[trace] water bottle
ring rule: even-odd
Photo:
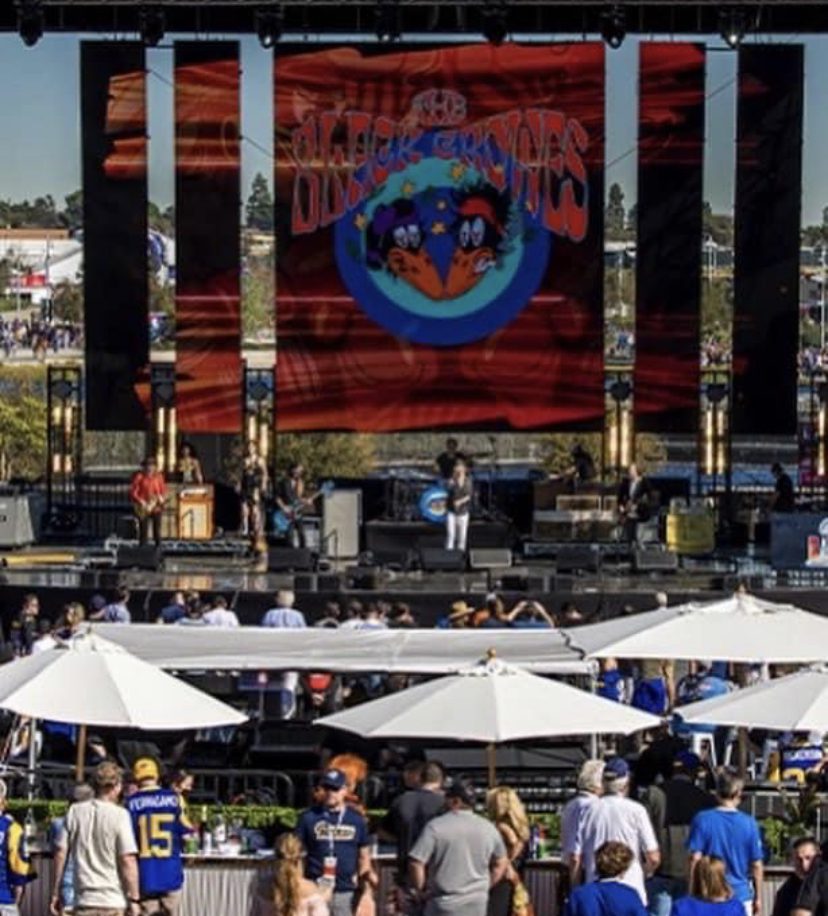
[[[213,829],[213,844],[218,851],[221,851],[221,847],[226,843],[227,837],[227,833],[225,821],[222,813],[217,813]]]

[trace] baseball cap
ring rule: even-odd
[[[692,772],[698,771],[702,765],[700,757],[690,750],[684,749],[677,753],[674,759],[675,764],[682,768]]]
[[[455,779],[449,784],[445,790],[445,798],[450,799],[454,798],[461,801],[468,806],[474,806],[475,800],[475,794],[474,787],[469,783],[462,780]]]
[[[160,776],[159,768],[157,763],[154,759],[147,757],[141,757],[136,760],[133,765],[133,777],[139,782],[146,780],[158,780]]]
[[[610,781],[618,779],[623,779],[628,777],[630,773],[629,766],[624,758],[615,757],[607,761],[604,768],[604,779]]]
[[[335,790],[339,790],[343,788],[347,785],[347,779],[345,774],[342,770],[336,769],[330,769],[324,773],[320,781],[320,785],[325,788],[330,788]]]

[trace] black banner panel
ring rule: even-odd
[[[145,66],[144,47],[140,42],[82,42],[81,47],[81,99],[84,229],[84,282],[86,393],[86,427],[92,430],[144,430],[147,414],[137,392],[139,380],[148,363],[147,166]]]
[[[803,49],[801,45],[755,45],[740,48],[737,133],[737,172],[736,179],[732,430],[735,435],[795,435],[797,427],[797,376],[799,268],[802,161],[803,95]]]
[[[651,42],[640,45],[639,155],[636,296],[636,327],[635,400],[636,428],[640,430],[690,433],[698,429],[700,308],[705,108],[705,50],[703,44]]]

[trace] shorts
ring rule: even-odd
[[[142,916],[178,916],[181,906],[181,891],[177,890],[149,898],[142,899],[140,904]]]

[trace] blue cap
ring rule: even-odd
[[[325,788],[330,788],[335,790],[339,790],[343,788],[347,785],[347,779],[345,773],[338,769],[330,769],[324,773],[320,781],[320,785]]]
[[[605,780],[611,780],[627,778],[630,773],[630,768],[626,761],[622,758],[618,757],[614,757],[606,762],[603,775]]]
[[[698,771],[702,765],[700,757],[692,751],[684,749],[678,752],[675,757],[675,763],[686,770],[693,772]]]

